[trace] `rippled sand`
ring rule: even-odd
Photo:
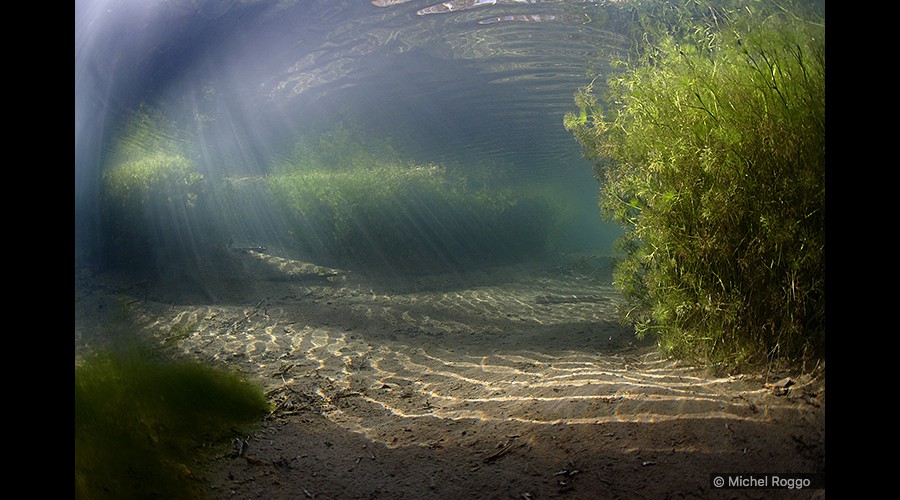
[[[609,271],[594,260],[571,260],[561,265],[533,264],[412,280],[379,280],[258,254],[245,256],[258,279],[244,284],[227,300],[201,304],[175,300],[145,284],[89,286],[76,293],[76,348],[81,351],[100,341],[97,325],[109,323],[114,312],[141,326],[158,343],[177,352],[244,370],[259,379],[277,408],[272,418],[291,425],[255,438],[258,459],[316,466],[316,455],[275,445],[279,438],[291,443],[318,423],[327,432],[364,439],[344,446],[376,446],[408,455],[410,449],[446,452],[444,469],[455,471],[445,493],[463,493],[475,487],[459,476],[479,477],[490,464],[548,462],[552,471],[531,470],[522,486],[497,486],[496,495],[569,493],[577,480],[584,498],[591,488],[623,488],[635,481],[649,493],[690,488],[700,493],[709,487],[709,474],[715,467],[774,467],[782,471],[807,472],[824,468],[824,383],[821,377],[794,374],[788,391],[777,391],[760,376],[714,376],[699,368],[662,358],[649,343],[636,341],[632,331],[616,322],[615,310],[622,300],[609,283]],[[345,471],[330,478],[328,488],[301,474],[296,480],[309,488],[357,497],[366,491],[413,493],[443,491],[439,484],[402,485],[374,470],[358,470],[360,481],[349,479]],[[241,462],[223,458],[214,488],[225,488]],[[615,473],[622,464],[642,473],[626,482]],[[556,477],[551,473],[592,469],[592,475]],[[321,447],[318,437],[299,446]]]

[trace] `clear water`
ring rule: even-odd
[[[566,201],[567,216],[551,245],[556,251],[608,253],[619,229],[602,221],[596,205],[598,188],[589,162],[583,159],[578,145],[562,125],[563,114],[573,108],[572,95],[578,87],[603,74],[606,57],[624,49],[624,37],[617,33],[617,17],[609,2],[516,0],[435,2],[375,0],[247,1],[155,1],[125,2],[96,0],[76,2],[75,138],[76,142],[76,259],[90,255],[102,232],[101,180],[117,130],[140,105],[150,105],[192,135],[191,159],[208,180],[220,183],[225,179],[264,179],[276,161],[289,155],[295,143],[341,126],[350,127],[365,144],[386,143],[404,160],[445,165],[462,175],[477,178],[504,176],[506,186],[534,191],[544,188]],[[240,224],[226,229],[230,238],[252,244],[282,240],[273,214],[257,200],[236,208],[219,199],[220,211],[241,211]]]
[[[133,335],[166,351],[255,374],[278,406],[308,395],[329,422],[332,436],[316,436],[316,445],[346,442],[344,434],[357,432],[378,445],[377,475],[408,465],[407,449],[420,449],[433,428],[448,440],[447,448],[471,448],[473,455],[454,465],[442,458],[432,464],[467,485],[448,495],[434,485],[421,496],[485,496],[484,484],[498,484],[494,466],[480,466],[510,449],[493,447],[514,437],[541,443],[515,482],[496,496],[544,498],[568,493],[557,487],[578,471],[576,496],[599,491],[643,491],[648,496],[705,490],[712,470],[762,470],[776,462],[789,471],[824,470],[824,387],[814,401],[777,399],[749,377],[718,377],[657,355],[650,339],[640,340],[615,318],[624,300],[611,284],[610,256],[621,229],[601,220],[594,169],[562,122],[579,87],[609,75],[608,58],[627,50],[626,22],[613,0],[75,0],[75,364],[121,339],[127,348]],[[296,221],[279,209],[270,189],[282,163],[322,160],[319,140],[343,129],[350,139],[325,152],[396,156],[426,183],[434,164],[476,188],[485,186],[489,201],[467,193],[448,208],[426,186],[408,190],[382,214],[371,214],[376,188],[397,187],[396,181],[373,178],[371,191],[341,191],[338,205],[312,204],[320,212],[345,210],[346,219],[301,241]],[[181,148],[173,165],[189,162],[208,184],[199,198],[178,182],[138,195],[110,196],[109,182],[122,162],[152,166],[173,142]],[[242,498],[296,486],[323,492],[342,481],[331,474],[307,475],[327,462],[314,452],[288,467],[238,483],[227,470],[211,474]],[[535,224],[533,205],[490,218],[498,199],[523,200],[537,193],[565,211],[551,226]],[[413,276],[399,272],[365,275],[365,265],[392,251],[395,238],[419,253],[387,257],[387,272],[412,263]],[[292,199],[301,208],[309,193],[364,178],[323,177],[336,160],[315,172],[328,182],[289,184],[305,193]],[[173,126],[121,131],[148,108]],[[270,444],[284,461],[282,439],[296,427],[253,443],[254,457]],[[345,395],[361,396],[337,412],[320,410]],[[544,260],[525,261],[538,239],[546,243]],[[322,241],[340,229],[343,240]],[[136,162],[121,151],[142,151]],[[312,496],[306,489],[288,496]]]

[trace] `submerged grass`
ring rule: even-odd
[[[100,235],[97,259],[102,268],[131,272],[151,277],[169,277],[196,273],[197,268],[208,262],[220,262],[223,258],[221,228],[212,204],[212,188],[210,180],[199,171],[199,166],[192,158],[187,141],[178,138],[182,133],[158,111],[142,104],[115,134],[105,160],[99,194]]]
[[[194,470],[199,461],[215,449],[215,445],[236,432],[235,428],[249,424],[266,413],[268,404],[261,390],[233,373],[192,361],[164,359],[137,347],[126,352],[118,351],[95,354],[75,367],[75,492],[78,499],[115,498],[191,498],[199,496]]]
[[[616,270],[615,281],[628,300],[627,317],[641,334],[654,334],[663,350],[676,355],[696,358],[721,367],[774,361],[803,362],[825,355],[825,21],[763,10],[751,16],[749,9],[717,10],[701,1],[692,4],[704,15],[715,12],[714,22],[685,27],[683,32],[701,35],[699,40],[662,32],[646,50],[647,57],[625,65],[627,71],[608,80],[604,104],[589,85],[575,96],[579,112],[566,115],[565,124],[582,144],[601,182],[601,208],[606,216],[621,223],[626,231],[620,247],[625,255]]]
[[[514,195],[510,189],[470,189],[464,179],[453,178],[441,165],[383,162],[363,167],[303,170],[299,169],[269,176],[270,190],[277,204],[284,210],[298,246],[314,258],[334,265],[389,270],[404,273],[433,272],[534,256],[546,251],[548,234],[557,216],[552,205],[541,195]]]

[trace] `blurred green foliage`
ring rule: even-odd
[[[142,106],[123,126],[109,150],[102,180],[101,203],[101,226],[103,258],[106,267],[150,274],[177,273],[196,268],[198,262],[209,261],[221,246],[216,221],[210,208],[210,197],[206,180],[188,155],[188,147],[175,126],[151,108]]]
[[[237,429],[259,420],[270,408],[261,390],[238,375],[192,361],[163,359],[144,348],[97,353],[75,365],[75,497],[81,499],[158,498],[199,498],[197,466],[215,450],[226,448],[225,440],[236,435]]]
[[[563,122],[583,146],[586,156],[595,161],[595,171],[600,184],[602,214],[621,223],[627,231],[619,246],[624,256],[616,267],[615,282],[629,301],[625,316],[634,323],[639,334],[654,333],[665,351],[727,366],[777,359],[799,361],[824,355],[825,300],[825,20],[806,11],[788,11],[783,4],[756,2],[731,10],[692,0],[680,8],[664,7],[686,24],[646,23],[645,45],[631,62],[622,62],[623,71],[609,79],[602,94],[591,85],[575,94],[576,112],[568,113]]]
[[[280,163],[269,178],[270,191],[277,205],[284,210],[299,248],[318,260],[336,265],[402,273],[437,272],[537,256],[546,251],[548,234],[555,221],[556,213],[547,198],[536,193],[518,194],[511,189],[491,188],[484,182],[477,188],[462,175],[451,173],[442,165],[401,162],[390,146],[368,142],[340,127],[334,132],[295,150],[297,161]]]
[[[298,138],[286,160],[276,164],[275,172],[286,173],[299,171],[330,170],[359,170],[386,163],[394,163],[399,161],[400,155],[392,145],[388,138],[371,139],[360,129],[341,122],[332,129],[311,131]]]

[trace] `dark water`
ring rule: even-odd
[[[208,180],[264,179],[278,159],[287,156],[296,142],[342,126],[351,129],[365,144],[387,142],[398,156],[413,162],[442,164],[472,177],[502,171],[507,186],[534,191],[544,188],[569,206],[564,230],[555,231],[554,250],[608,253],[619,229],[602,222],[596,205],[598,188],[589,162],[582,158],[579,146],[561,124],[564,113],[573,109],[572,97],[577,88],[606,73],[606,59],[626,48],[619,11],[612,2],[515,0],[401,1],[376,0],[142,1],[76,1],[75,33],[76,259],[105,260],[99,251],[107,227],[102,218],[101,181],[117,131],[142,104],[152,106],[192,136],[191,159]],[[218,199],[216,213],[240,212],[240,227],[226,227],[227,237],[244,240],[277,239],[280,229],[265,202],[253,201],[237,209]],[[204,231],[195,225],[190,234]]]

